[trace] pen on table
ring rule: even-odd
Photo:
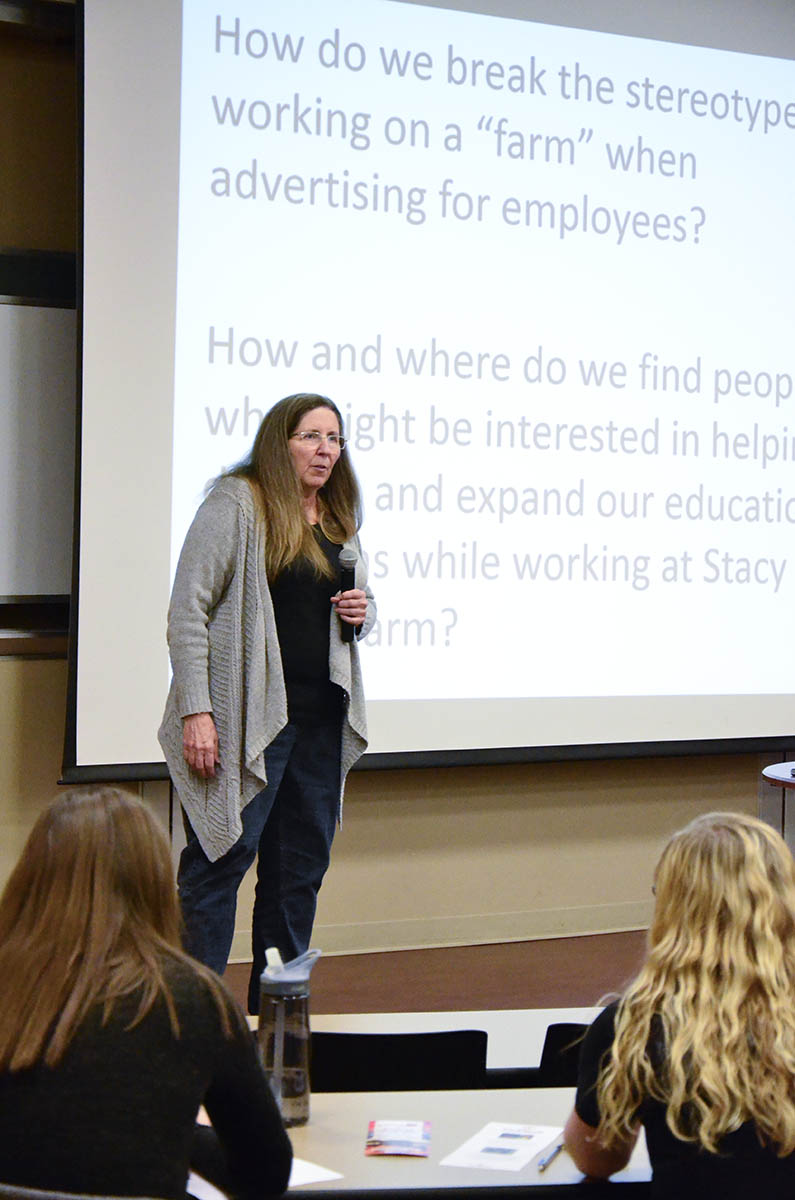
[[[564,1143],[560,1142],[553,1147],[546,1155],[539,1160],[537,1166],[539,1172],[543,1172],[560,1153],[564,1148]]]

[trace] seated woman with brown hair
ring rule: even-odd
[[[168,841],[156,820],[139,800],[121,791],[106,788],[63,793],[38,819],[0,900],[0,1183],[91,1194],[182,1198],[191,1166],[233,1194],[249,1197],[279,1196],[287,1186],[293,1154],[244,1018],[216,975],[189,958],[180,948],[179,908]],[[213,1127],[196,1127],[197,1111],[203,1103]]]
[[[669,840],[654,874],[656,902],[645,964],[619,1001],[606,1008],[587,1032],[582,1051],[576,1104],[565,1131],[566,1146],[577,1164],[589,1177],[606,1178],[626,1165],[642,1124],[653,1172],[652,1197],[761,1198],[795,1197],[795,866],[784,840],[763,822],[740,814],[717,813],[699,817]]]

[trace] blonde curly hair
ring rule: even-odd
[[[782,1156],[795,1152],[795,864],[783,839],[762,821],[738,813],[713,813],[699,817],[672,837],[660,857],[655,876],[656,903],[645,964],[618,1004],[613,1047],[600,1072],[597,1095],[601,1117],[597,1138],[606,1146],[627,1138],[637,1125],[639,1105],[648,1097],[665,1104],[667,1125],[676,1137],[717,1153],[722,1137],[752,1120],[761,1140]]]

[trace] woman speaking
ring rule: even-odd
[[[360,491],[345,447],[340,412],[327,397],[304,393],[284,398],[264,416],[249,456],[217,481],[196,514],[182,548],[169,607],[168,636],[173,676],[159,737],[183,809],[187,843],[180,859],[178,881],[189,953],[221,974],[225,968],[233,937],[237,890],[247,868],[258,858],[252,937],[253,962],[249,991],[249,1011],[258,1012],[260,979],[267,947],[276,945],[285,961],[308,949],[319,890],[328,862],[347,772],[366,747],[366,721],[357,642],[375,623],[375,607],[358,538],[361,515]],[[340,590],[340,556],[344,550],[355,565],[354,586]]]
[[[673,837],[664,850],[655,874],[655,908],[645,965],[618,1002],[607,1007],[590,1028],[583,1044],[575,1109],[565,1131],[566,1145],[578,1166],[589,1176],[604,1178],[626,1165],[642,1123],[653,1172],[651,1196],[673,1200],[710,1197],[776,1200],[795,1196],[795,865],[784,840],[763,822],[740,814],[718,813],[699,817]]]

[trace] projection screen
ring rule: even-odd
[[[793,730],[795,459],[792,208],[795,167],[795,22],[788,4],[525,3],[435,7],[395,0],[315,0],[163,3],[84,0],[82,363],[78,524],[66,778],[163,773],[156,733],[170,677],[164,628],[171,579],[182,539],[208,482],[247,451],[262,413],[283,395],[306,390],[330,395],[340,407],[365,502],[363,537],[380,619],[362,647],[372,745],[363,765],[787,746]]]

